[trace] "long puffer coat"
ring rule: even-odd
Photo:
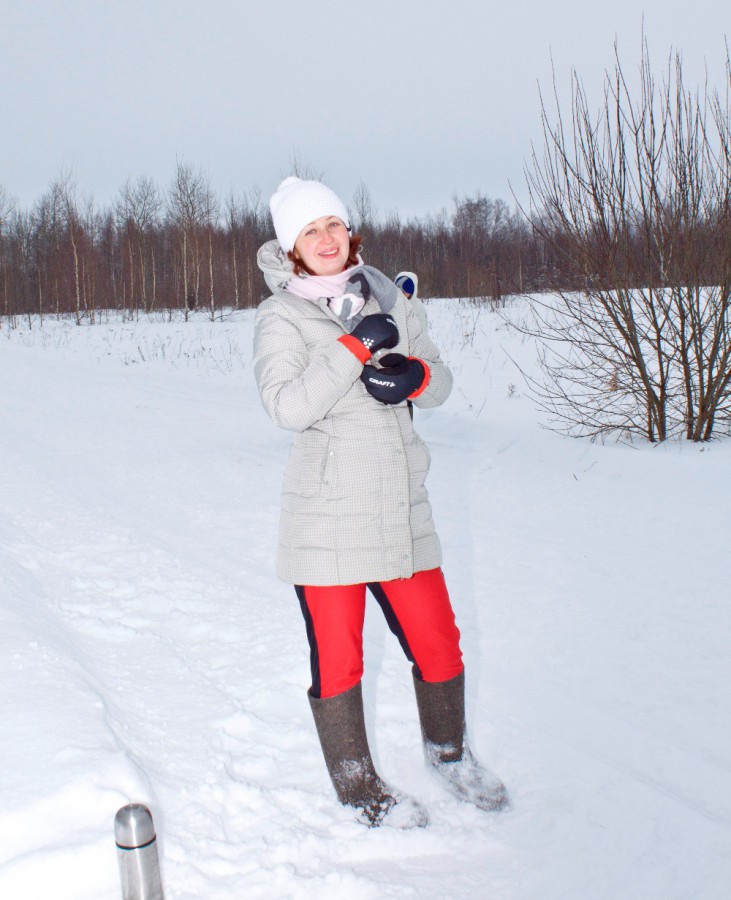
[[[254,348],[255,376],[265,409],[276,424],[296,433],[283,481],[277,573],[284,582],[302,585],[341,585],[396,580],[441,565],[441,551],[425,486],[430,460],[428,449],[413,429],[406,402],[386,406],[369,395],[359,378],[363,365],[338,339],[348,330],[323,298],[317,301],[302,299],[281,288],[292,275],[292,267],[275,240],[261,247],[257,260],[274,295],[260,304],[256,317]],[[393,352],[424,359],[430,370],[429,386],[413,401],[417,407],[434,407],[443,403],[451,391],[452,375],[403,296],[394,285],[395,303],[389,311],[399,328],[400,342]],[[375,298],[370,298],[362,311],[363,316],[382,312]]]

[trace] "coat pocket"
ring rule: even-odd
[[[335,495],[337,478],[337,470],[334,452],[327,437],[319,435],[315,437],[308,433],[308,440],[293,445],[284,478],[284,489],[303,498],[323,497],[328,498]]]
[[[409,448],[409,455],[410,467],[413,473],[418,475],[423,480],[427,477],[431,463],[431,456],[427,445],[414,431],[412,443]]]

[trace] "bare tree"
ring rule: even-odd
[[[234,308],[239,309],[241,305],[239,270],[239,256],[238,247],[241,241],[242,221],[241,203],[231,189],[226,201],[225,207],[226,213],[226,224],[228,229],[231,249],[231,265],[234,299]]]
[[[77,326],[81,325],[85,308],[82,271],[82,260],[85,248],[85,235],[78,207],[76,179],[71,172],[63,172],[53,184],[50,191],[51,203],[55,214],[56,209],[60,209],[61,216],[71,256],[71,261],[73,308]]]
[[[376,225],[377,212],[374,206],[369,189],[363,179],[360,179],[353,196],[353,210],[351,214],[351,223],[356,233],[371,235]]]
[[[3,303],[3,308],[6,316],[8,316],[10,310],[9,287],[9,260],[6,254],[6,245],[5,236],[10,227],[11,216],[15,207],[15,203],[1,184],[0,186],[0,280],[2,281]]]
[[[466,296],[488,297],[494,302],[500,302],[506,289],[506,277],[510,254],[510,237],[515,227],[513,214],[504,200],[487,198],[478,193],[477,198],[454,199],[455,209],[452,219],[452,226],[459,239],[459,253],[466,276]]]
[[[69,284],[66,248],[66,226],[59,180],[55,181],[48,190],[36,203],[32,212],[29,224],[33,234],[36,276],[34,288],[37,289],[37,307],[40,314],[51,308],[57,315],[69,309],[67,302]]]
[[[209,308],[211,321],[215,321],[216,303],[214,285],[214,236],[219,214],[218,202],[212,190],[209,179],[206,179],[202,196],[202,218],[203,226],[207,236],[208,256],[209,300]]]
[[[196,171],[192,166],[178,161],[175,176],[168,193],[168,213],[170,221],[178,234],[180,259],[181,305],[187,322],[190,310],[195,308],[200,299],[201,265],[202,260],[201,245],[201,237],[206,218],[208,185],[205,177],[200,169]]]
[[[563,118],[555,83],[556,115],[552,119],[542,98],[543,156],[534,150],[528,176],[531,225],[558,261],[557,301],[535,301],[533,324],[526,327],[542,341],[544,382],[533,386],[553,425],[574,434],[595,435],[619,431],[656,441],[680,433],[693,440],[709,440],[717,417],[729,415],[729,310],[731,279],[728,238],[731,215],[728,108],[713,91],[686,92],[680,56],[672,56],[659,84],[652,74],[647,46],[643,44],[638,96],[633,95],[616,51],[614,71],[606,77],[603,104],[595,117],[580,78],[573,72],[570,117]]]
[[[95,323],[97,312],[97,277],[98,273],[97,260],[97,246],[101,233],[102,216],[98,211],[92,197],[88,197],[84,200],[80,213],[81,230],[84,240],[84,252],[81,257],[81,291],[84,310],[91,323]]]
[[[290,154],[289,161],[289,171],[282,175],[282,178],[289,176],[295,176],[304,180],[322,181],[324,172],[315,170],[313,166],[302,158],[300,152],[297,148],[293,148]]]
[[[148,313],[156,304],[156,285],[155,254],[153,236],[154,229],[158,226],[162,207],[162,199],[156,185],[150,178],[140,177],[134,182],[127,178],[121,189],[116,208],[118,227],[125,237],[129,270],[130,302],[137,309],[140,305]]]

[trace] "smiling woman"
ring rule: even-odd
[[[290,254],[295,266],[311,275],[332,275],[340,273],[347,267],[351,249],[351,239],[349,231],[345,224],[340,218],[332,216],[323,216],[309,224],[302,230]]]
[[[309,639],[312,682],[309,698],[325,760],[340,802],[355,808],[368,825],[425,826],[428,818],[424,807],[386,784],[375,771],[365,731],[361,686],[366,588],[372,592],[411,664],[427,760],[454,795],[489,811],[507,803],[502,782],[477,762],[467,746],[464,713],[464,674],[457,626],[441,568],[441,551],[425,486],[430,453],[413,428],[407,401],[426,408],[441,405],[450,393],[453,379],[410,304],[392,281],[359,258],[359,237],[351,235],[347,210],[335,193],[319,182],[287,178],[269,202],[277,238],[259,249],[258,262],[273,293],[257,310],[254,355],[255,373],[263,404],[277,425],[297,432],[283,482],[277,572],[283,580],[295,586]],[[392,351],[373,365],[380,351]]]

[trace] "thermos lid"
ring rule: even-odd
[[[137,803],[133,803],[120,808],[115,817],[115,839],[118,847],[125,849],[137,849],[145,846],[153,842],[156,836],[151,813],[145,805]]]

